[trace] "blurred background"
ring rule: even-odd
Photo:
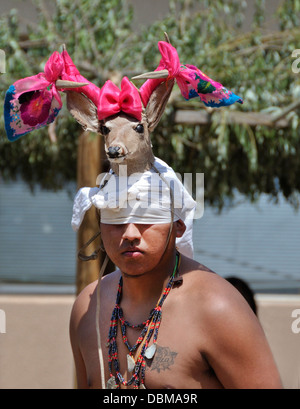
[[[0,47],[5,53],[5,71],[0,78],[0,89],[2,102],[9,86],[19,79],[41,72],[50,54],[65,45],[74,62],[85,77],[100,86],[109,78],[117,83],[125,74],[129,77],[156,68],[160,59],[156,41],[164,39],[163,32],[167,32],[183,63],[193,64],[244,99],[244,104],[220,109],[208,109],[198,100],[184,101],[176,88],[163,117],[152,138],[154,153],[180,173],[205,173],[205,206],[203,218],[194,221],[195,259],[224,277],[234,276],[245,281],[254,292],[260,320],[266,332],[286,388],[299,388],[299,334],[292,331],[293,312],[300,307],[300,219],[299,210],[300,168],[299,118],[300,112],[300,73],[292,71],[292,52],[300,46],[300,0],[197,1],[193,0],[144,0],[24,1],[2,0],[0,7]],[[76,294],[87,284],[97,278],[101,261],[81,263],[77,260],[77,249],[92,235],[95,224],[94,214],[89,215],[77,236],[70,225],[74,195],[80,186],[95,186],[96,177],[106,166],[101,139],[98,135],[83,133],[64,107],[53,126],[34,131],[13,143],[6,139],[1,103],[0,132],[0,308],[6,314],[6,331],[0,332],[0,388],[74,388],[73,362],[68,337],[69,316]]]

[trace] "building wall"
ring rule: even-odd
[[[70,295],[0,295],[0,309],[6,313],[6,333],[0,333],[0,389],[28,389],[57,389],[61,388],[68,389],[74,388],[75,382],[73,360],[69,339],[69,319],[74,297]],[[259,318],[267,337],[282,378],[283,383],[285,388],[298,389],[300,385],[300,356],[299,349],[300,333],[292,332],[300,328],[300,322],[297,327],[296,317],[292,317],[292,312],[300,308],[300,295],[257,295]]]
[[[0,333],[0,388],[22,389],[32,388],[37,389],[55,389],[65,388],[69,389],[74,387],[73,359],[69,341],[69,319],[74,297],[62,295],[0,295],[0,308],[5,312],[6,320],[6,333]]]
[[[261,294],[256,296],[258,307],[258,315],[268,340],[276,362],[285,388],[296,389],[300,389],[300,351],[299,347],[300,343],[300,295],[265,295]]]

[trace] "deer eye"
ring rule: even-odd
[[[100,127],[100,131],[102,135],[107,135],[110,131],[110,129],[104,125],[101,125]]]
[[[143,133],[144,131],[144,126],[142,124],[138,124],[136,128],[135,127],[135,131],[139,133]]]

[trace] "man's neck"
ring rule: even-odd
[[[157,267],[150,271],[145,271],[145,273],[137,276],[129,275],[122,273],[123,279],[123,287],[121,304],[124,309],[124,312],[132,312],[143,309],[147,310],[155,307],[156,304],[166,286],[175,267],[176,259],[176,252],[175,250],[170,253],[165,253]],[[141,312],[142,316],[145,313]]]

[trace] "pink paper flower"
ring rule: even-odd
[[[20,110],[21,117],[24,123],[31,126],[35,126],[44,122],[48,119],[49,113],[51,107],[52,97],[51,92],[47,90],[41,91],[35,91],[31,98],[27,101],[21,103]]]

